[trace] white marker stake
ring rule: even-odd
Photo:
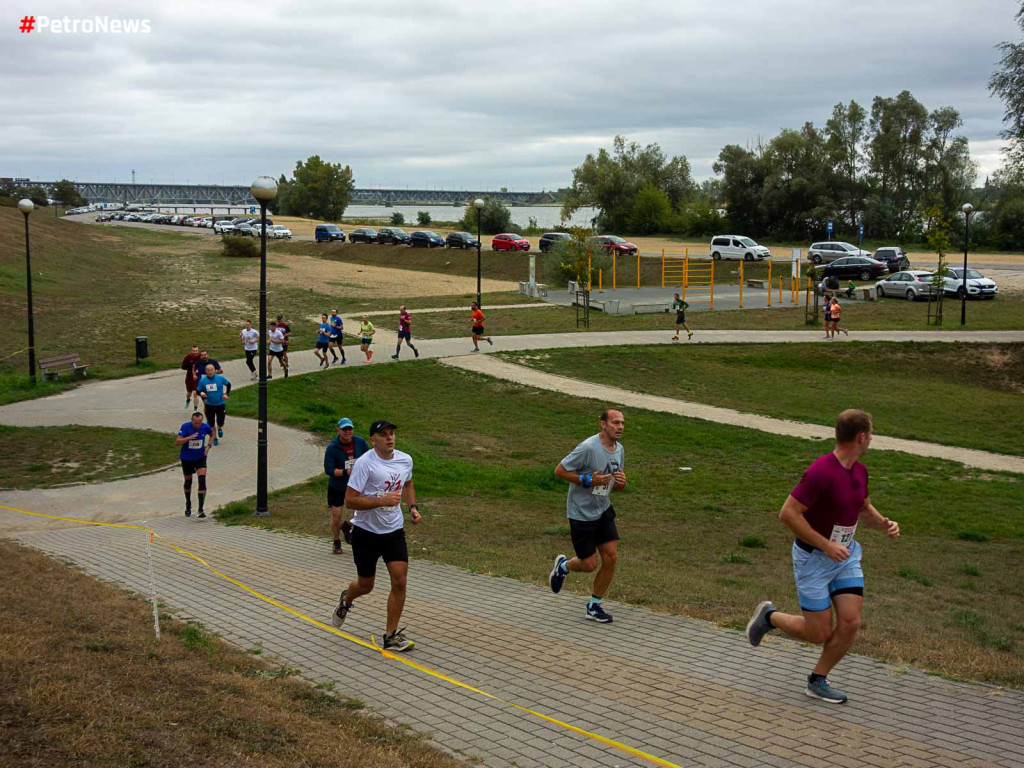
[[[153,614],[155,635],[158,641],[160,638],[160,630],[159,617],[155,584],[152,551],[153,534],[147,531],[148,535],[147,542],[147,554]],[[149,521],[143,521],[144,526]]]

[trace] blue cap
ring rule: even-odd
[[[348,418],[341,418],[337,423],[337,427],[340,429],[347,428],[354,428],[353,422]]]

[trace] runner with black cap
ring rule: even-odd
[[[367,443],[361,436],[354,436],[354,423],[348,418],[341,418],[337,423],[337,436],[331,441],[326,450],[324,460],[324,470],[329,479],[327,499],[331,515],[330,529],[332,534],[334,554],[342,554],[341,537],[343,531],[347,541],[351,543],[351,523],[342,519],[346,492],[350,474],[356,460],[370,449]]]
[[[412,475],[413,461],[409,455],[395,449],[395,425],[384,419],[371,423],[369,434],[372,448],[356,460],[349,477],[344,506],[354,511],[351,543],[357,576],[341,594],[339,603],[332,616],[332,625],[342,627],[355,599],[371,592],[374,588],[377,560],[383,560],[390,576],[391,589],[387,602],[387,617],[382,649],[393,651],[407,651],[415,645],[398,626],[405,603],[408,566],[408,555],[401,502],[408,503],[411,521],[416,525],[421,518],[416,502]]]

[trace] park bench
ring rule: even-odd
[[[633,314],[656,313],[663,312],[668,313],[671,309],[671,302],[667,300],[661,301],[637,302],[632,303],[633,310]]]
[[[77,378],[85,377],[90,364],[82,364],[80,353],[71,353],[44,359],[39,359],[38,364],[44,379],[50,381],[57,380],[61,372],[65,370],[72,373]]]
[[[759,279],[747,279],[746,282],[747,287],[756,288],[765,288],[765,280]]]

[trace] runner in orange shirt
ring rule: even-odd
[[[841,317],[841,308],[837,298],[833,297],[831,301],[832,333],[833,337],[840,331],[848,336],[848,329],[839,327],[839,321]]]
[[[473,352],[480,352],[478,344],[480,339],[485,338],[488,344],[494,345],[490,336],[484,337],[484,322],[485,320],[484,315],[479,306],[476,302],[472,302],[471,307],[472,311],[470,321],[472,328],[472,338],[474,346]]]

